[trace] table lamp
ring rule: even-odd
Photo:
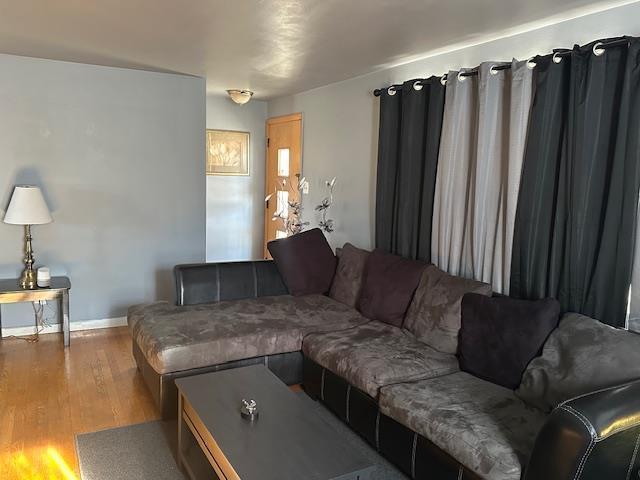
[[[52,218],[41,191],[38,187],[27,185],[17,185],[14,189],[10,202],[4,217],[4,223],[18,225],[24,225],[25,239],[24,249],[25,253],[24,261],[25,267],[20,278],[20,286],[25,289],[32,289],[36,288],[37,284],[36,272],[33,268],[34,259],[31,241],[31,225],[44,224],[52,222]]]

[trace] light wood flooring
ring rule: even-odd
[[[71,347],[63,349],[61,334],[41,335],[39,343],[28,343],[18,339],[5,339],[0,342],[0,479],[5,480],[79,480],[79,475],[73,435],[158,419],[158,413],[137,369],[131,351],[131,341],[127,327],[71,333]]]

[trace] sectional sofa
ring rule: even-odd
[[[584,392],[568,400],[555,390],[572,385],[570,369],[601,354],[603,363],[621,371],[611,356],[624,356],[623,363],[637,359],[640,336],[607,327],[575,314],[567,314],[529,366],[518,389],[508,388],[460,369],[464,362],[452,341],[460,333],[443,318],[462,324],[462,299],[491,298],[489,286],[448,275],[432,266],[425,268],[418,288],[410,293],[411,305],[401,326],[387,324],[364,315],[361,310],[323,294],[292,296],[273,261],[180,265],[175,267],[177,306],[162,302],[131,307],[128,316],[136,362],[165,419],[176,414],[175,378],[258,363],[266,365],[287,384],[302,384],[308,394],[321,401],[409,477],[416,479],[564,480],[587,479],[637,479],[640,468],[640,370],[632,368],[620,376],[594,372],[607,386]],[[569,359],[565,370],[549,367],[560,359]],[[540,402],[543,396],[562,401],[557,404]],[[439,350],[426,343],[439,337]],[[617,344],[623,351],[604,351]],[[566,343],[575,337],[575,350]]]

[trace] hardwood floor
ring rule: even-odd
[[[73,435],[153,420],[159,416],[152,399],[137,370],[131,352],[131,342],[127,327],[72,333],[70,349],[63,349],[61,334],[41,335],[39,343],[28,343],[18,339],[6,339],[0,342],[0,479],[5,480],[75,480],[80,479]]]

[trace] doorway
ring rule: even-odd
[[[301,193],[298,188],[298,184],[301,177],[302,118],[301,112],[289,115],[276,117],[267,120],[266,125],[266,144],[267,142],[265,181],[266,196],[273,194],[265,203],[265,212],[264,259],[271,259],[266,245],[269,241],[288,236],[285,220],[289,214],[289,202],[299,202]]]

